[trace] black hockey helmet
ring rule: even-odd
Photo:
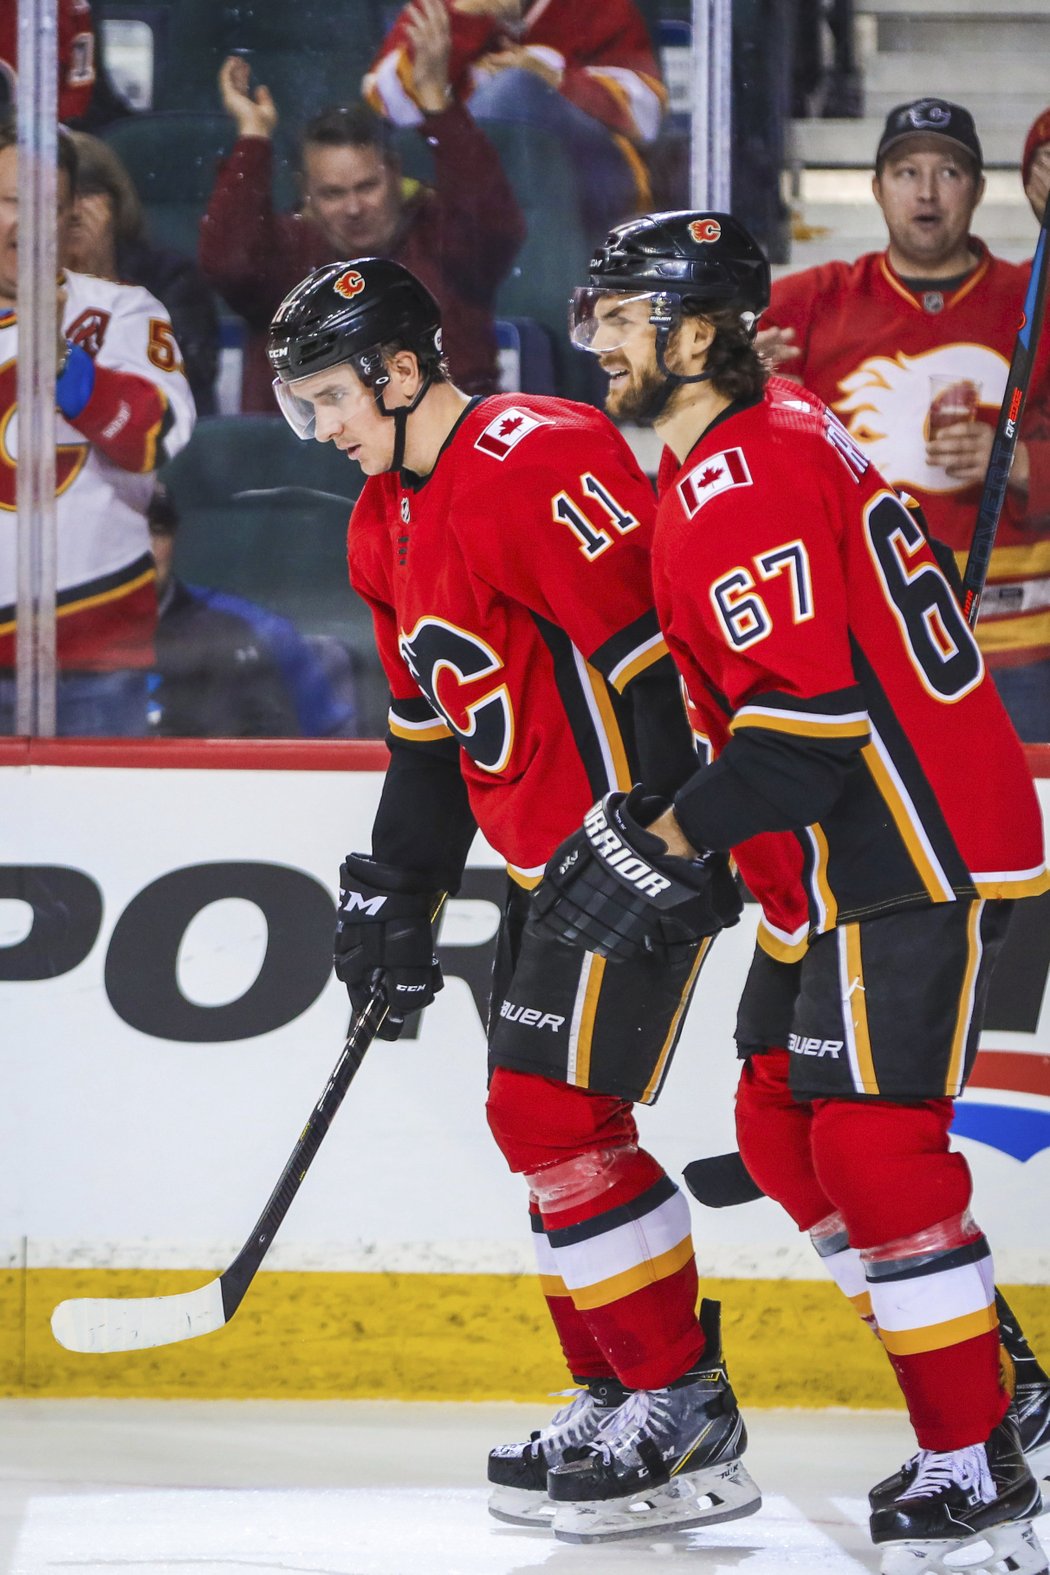
[[[363,258],[327,264],[315,270],[285,297],[272,320],[267,347],[278,403],[290,425],[302,439],[313,436],[313,411],[309,403],[296,397],[293,385],[299,378],[348,362],[364,384],[372,389],[380,412],[391,417],[408,414],[422,398],[442,360],[441,312],[433,296],[409,270],[389,259]],[[387,411],[382,394],[390,379],[381,348],[394,342],[416,353],[424,381],[412,406]]]
[[[650,301],[649,320],[656,329],[656,352],[659,369],[669,381],[668,394],[676,383],[706,380],[706,372],[688,379],[671,372],[664,359],[668,339],[687,308],[716,310],[726,308],[737,310],[746,329],[752,333],[770,298],[770,263],[744,225],[730,214],[714,211],[682,210],[645,215],[615,227],[590,260],[588,286],[575,290],[570,307],[570,337],[576,346],[599,353],[616,347],[614,343],[593,344],[600,323],[595,312],[597,301],[612,293]]]

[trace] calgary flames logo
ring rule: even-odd
[[[365,289],[365,281],[362,275],[355,269],[348,269],[335,281],[333,287],[336,293],[350,301]]]
[[[870,357],[838,381],[842,396],[831,404],[848,431],[887,480],[896,486],[920,488],[937,494],[959,491],[965,484],[949,476],[946,470],[926,463],[927,424],[931,399],[931,374],[966,379],[979,385],[979,405],[997,409],[1003,397],[1008,367],[1004,357],[992,349],[970,343],[954,343],[916,356]]]
[[[16,478],[18,457],[17,368],[16,361],[12,360],[0,367],[0,512],[14,512],[16,508]],[[64,494],[76,479],[87,460],[90,450],[89,443],[81,442],[56,444],[56,497]]]
[[[712,218],[705,218],[692,221],[689,226],[689,233],[698,244],[707,244],[717,242],[722,234],[720,222]]]

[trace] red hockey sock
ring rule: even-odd
[[[603,1378],[612,1376],[612,1368],[584,1318],[577,1310],[557,1271],[540,1216],[537,1202],[533,1196],[530,1200],[530,1218],[541,1286],[570,1373],[577,1379]]]
[[[891,1354],[890,1359],[908,1407],[909,1414],[920,1447],[943,1453],[985,1441],[1006,1413],[1010,1400],[1001,1382],[998,1327],[977,1337],[942,1349],[906,1355]]]
[[[637,1147],[637,1133],[628,1103],[527,1074],[498,1068],[489,1087],[489,1123],[512,1169],[523,1171],[538,1202],[546,1239],[547,1289],[557,1302],[562,1285],[606,1362],[601,1373],[612,1373],[629,1388],[659,1388],[685,1373],[699,1360],[704,1344],[696,1314],[697,1280],[686,1200],[653,1158]],[[597,1376],[572,1318],[557,1321],[569,1361],[588,1361],[588,1368],[573,1368],[578,1376]]]
[[[546,1238],[580,1317],[618,1379],[628,1388],[659,1389],[697,1364],[705,1344],[696,1315],[698,1283],[692,1247],[688,1206],[682,1194],[647,1153],[632,1147],[614,1150],[614,1184],[598,1199],[542,1209]]]
[[[817,1173],[844,1218],[852,1246],[860,1251],[879,1333],[900,1383],[920,1447],[943,1452],[983,1442],[1004,1415],[1009,1400],[1000,1380],[998,1323],[994,1300],[994,1274],[988,1244],[968,1212],[972,1186],[965,1158],[948,1147],[953,1102],[944,1098],[910,1106],[879,1102],[821,1100],[814,1103],[812,1141]]]

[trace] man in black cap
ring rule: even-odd
[[[931,96],[899,106],[889,114],[877,149],[872,190],[889,230],[886,250],[802,271],[777,281],[758,342],[783,375],[795,376],[833,408],[885,477],[920,501],[934,535],[954,550],[961,566],[968,553],[1029,270],[994,257],[969,228],[984,191],[982,150],[972,116],[964,107]],[[978,630],[979,643],[1016,727],[1030,741],[1050,740],[1050,443],[1045,435],[1048,396],[1045,355],[1038,363],[1005,503]]]

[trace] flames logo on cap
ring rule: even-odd
[[[333,287],[336,293],[348,300],[353,300],[365,287],[365,281],[362,275],[355,269],[348,269],[334,282]]]
[[[692,221],[689,226],[689,233],[696,242],[700,244],[714,243],[719,240],[722,230],[720,222],[712,218],[705,218]]]
[[[944,102],[936,100],[921,100],[906,111],[906,121],[919,129],[943,130],[951,122],[951,111]]]

